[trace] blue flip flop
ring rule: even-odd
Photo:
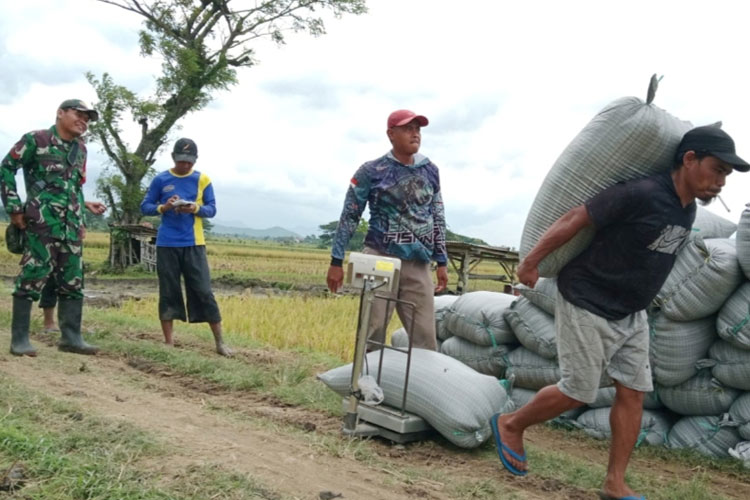
[[[505,456],[504,452],[506,452],[512,457],[520,462],[526,462],[526,457],[525,453],[519,456],[518,454],[509,448],[502,442],[497,425],[497,420],[500,415],[499,412],[490,418],[490,423],[495,441],[498,455],[504,467],[513,474],[519,476],[523,476],[527,475],[527,470],[519,470],[510,463]]]
[[[646,500],[644,496],[633,496],[615,497],[607,494],[602,491],[599,491],[598,493],[601,500]]]

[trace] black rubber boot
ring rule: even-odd
[[[10,350],[11,354],[19,356],[29,356],[34,357],[38,354],[29,340],[29,332],[32,301],[14,296],[13,301],[11,332],[11,343]]]
[[[61,351],[89,355],[95,354],[99,351],[98,347],[89,344],[84,341],[81,332],[81,321],[82,315],[83,299],[62,299],[58,301],[58,322],[61,333],[61,340],[57,347]]]

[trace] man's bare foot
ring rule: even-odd
[[[628,485],[621,481],[612,481],[605,478],[605,480],[601,491],[604,495],[603,497],[620,498],[627,497],[640,498],[642,497],[628,486]]]
[[[232,357],[233,355],[233,351],[227,346],[222,342],[223,343],[217,343],[216,348],[216,352],[221,355],[227,357]]]
[[[498,416],[497,423],[498,431],[504,445],[520,457],[525,457],[525,452],[523,444],[523,433],[519,433],[509,426],[507,422],[510,418],[510,414]],[[502,450],[505,457],[511,465],[519,471],[527,471],[528,465],[526,460],[521,461],[515,458],[505,450]]]

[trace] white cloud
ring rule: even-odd
[[[315,229],[318,225],[338,218],[348,180],[359,165],[386,152],[385,119],[390,110],[407,107],[429,116],[431,123],[423,132],[422,151],[440,167],[448,223],[454,231],[485,239],[492,244],[518,246],[524,218],[548,169],[577,132],[608,102],[625,95],[644,97],[651,73],[665,74],[655,104],[698,125],[720,120],[735,139],[740,155],[750,156],[750,124],[745,112],[750,70],[745,61],[744,8],[740,2],[654,1],[636,0],[630,2],[556,1],[506,2],[427,0],[370,0],[368,15],[328,20],[328,35],[315,39],[303,34],[290,36],[285,47],[263,42],[258,47],[259,66],[239,72],[240,84],[218,95],[209,107],[184,119],[175,135],[196,139],[200,153],[199,166],[212,177],[219,201],[218,222],[236,220],[257,228],[278,226]],[[81,75],[84,71],[111,72],[117,81],[140,91],[150,88],[159,63],[139,57],[136,38],[141,19],[120,9],[95,2],[38,0],[9,3],[0,22],[1,60],[21,65],[0,78],[0,88],[14,88],[13,100],[0,100],[0,114],[14,118],[0,122],[0,139],[6,148],[25,131],[49,124],[61,99],[77,96],[93,100],[93,92]],[[737,221],[746,200],[748,178],[739,173],[730,178],[722,199],[733,209],[728,215],[718,203],[710,209]],[[166,150],[155,167],[169,168],[169,156]]]

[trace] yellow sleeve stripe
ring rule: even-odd
[[[203,193],[205,189],[211,182],[209,177],[205,173],[201,172],[198,184],[197,197],[195,202],[198,210],[203,204]],[[195,245],[205,245],[205,240],[202,222],[202,217],[195,215],[194,220],[194,229]]]

